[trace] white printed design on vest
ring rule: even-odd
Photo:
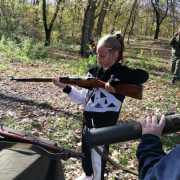
[[[100,89],[94,91],[91,96],[89,100],[86,105],[85,110],[85,111],[94,112],[104,112],[111,111],[118,112],[121,106],[122,102],[120,101],[114,96],[112,94],[101,88],[98,88]]]

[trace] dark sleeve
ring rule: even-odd
[[[125,83],[140,84],[144,83],[148,80],[149,76],[149,74],[145,71],[141,69],[131,69],[125,66],[121,66],[123,67],[119,70],[119,73],[116,69],[116,73],[112,76],[111,75],[111,79],[109,81],[110,83],[114,81],[116,80],[114,79],[118,79],[121,81],[119,82]]]
[[[139,162],[139,168],[138,166],[139,175],[140,179],[143,180],[147,178],[148,179],[153,179],[154,175],[155,177],[153,169],[156,163],[157,163],[166,155],[162,148],[162,143],[158,137],[154,135],[148,134],[141,136],[141,142],[138,147],[136,154],[137,157]],[[155,170],[158,171],[158,169]],[[160,168],[159,171],[161,171]]]
[[[170,46],[173,46],[176,41],[176,37],[173,37],[170,41],[169,45],[170,43]]]
[[[63,93],[64,92],[68,94],[70,94],[72,88],[68,85],[63,89]]]

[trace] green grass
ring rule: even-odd
[[[5,119],[7,120],[2,124],[7,127],[14,128],[17,124],[18,126],[18,122],[13,120],[14,119],[11,119],[7,118],[9,119]]]
[[[180,135],[174,134],[170,134],[172,135],[164,135],[162,139],[163,145],[165,148],[165,150],[167,153],[172,149],[178,145],[176,144],[180,144]]]

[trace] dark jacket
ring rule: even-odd
[[[175,55],[176,57],[180,57],[180,35],[177,36],[172,38],[170,42],[170,44],[172,47],[172,55]]]
[[[142,135],[141,142],[138,147],[137,152],[136,154],[139,161],[139,174],[140,180],[180,180],[180,145],[179,145],[168,154],[165,153],[162,148],[162,143],[158,137],[150,134]]]

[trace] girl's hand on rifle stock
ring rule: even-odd
[[[66,84],[60,82],[60,75],[58,75],[52,79],[52,82],[57,86],[61,88],[65,88],[66,86]]]
[[[105,89],[109,92],[112,93],[116,93],[115,88],[114,90],[113,85],[112,87],[108,81],[105,85]]]

